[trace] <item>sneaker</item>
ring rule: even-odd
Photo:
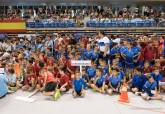
[[[56,102],[61,96],[60,90],[58,89],[57,89],[54,94],[53,97],[53,98]]]
[[[27,90],[30,92],[34,90],[34,87],[31,87]]]
[[[139,92],[135,92],[135,95],[140,96],[142,94]]]

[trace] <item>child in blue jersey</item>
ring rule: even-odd
[[[157,83],[152,76],[149,76],[148,78],[148,82],[147,80],[143,87],[143,92],[145,92],[141,94],[142,98],[146,100],[152,100],[150,99],[155,100],[161,100],[164,98],[162,96],[158,94],[157,87]]]
[[[102,64],[102,68],[103,72],[102,70],[104,77],[107,77],[109,75],[109,71],[108,66],[106,62],[106,61],[103,60]]]
[[[113,69],[111,74],[110,75],[108,79],[108,86],[107,89],[108,87],[107,92],[109,95],[112,95],[114,92],[119,93],[120,89],[121,81],[121,77],[118,69],[116,68],[114,69]]]
[[[87,89],[89,80],[89,78],[86,72],[85,68],[83,68],[82,71],[82,78],[85,83],[84,87],[85,85],[85,89]]]
[[[85,91],[84,86],[85,88],[85,82],[84,81],[80,76],[80,72],[78,71],[76,71],[75,75],[75,79],[73,81],[73,94],[72,92],[73,97],[81,96],[81,97],[85,96]]]
[[[92,89],[96,90],[96,91],[101,93],[105,93],[105,79],[103,75],[102,74],[102,69],[100,68],[99,67],[96,71],[96,76],[94,80],[94,83],[90,85]]]
[[[160,80],[161,82],[163,78],[159,71],[159,69],[155,69],[150,75],[152,76],[157,83],[157,89],[159,89],[159,87],[158,87],[160,82]]]
[[[91,67],[90,65],[87,69],[87,74],[89,79],[89,83],[91,83],[93,80],[95,76],[96,72],[96,68],[93,61],[91,63]]]
[[[147,79],[141,72],[139,68],[136,68],[134,71],[134,75],[131,81],[131,88],[132,92],[136,94],[136,95],[140,95],[141,92],[145,83],[147,80]]]
[[[93,51],[92,52],[91,59],[97,64],[99,56],[99,51],[98,46],[95,46]]]
[[[92,55],[91,45],[89,44],[87,44],[87,47],[85,51],[84,52],[84,59],[91,59]]]
[[[131,78],[133,74],[134,62],[134,53],[135,55],[134,50],[132,46],[132,43],[131,42],[127,42],[126,45],[127,46],[124,46],[122,50],[120,50],[121,55],[125,62],[125,66],[126,76],[126,80],[129,81],[130,81]]]

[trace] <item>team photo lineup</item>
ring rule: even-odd
[[[87,34],[79,35],[80,34],[64,33],[60,32],[51,34],[36,34],[32,36],[24,36],[12,38],[0,39],[0,90],[0,97],[4,97],[10,94],[15,94],[16,90],[28,91],[30,92],[36,90],[40,92],[45,96],[51,96],[53,101],[61,97],[66,93],[72,94],[74,98],[79,97],[85,98],[87,90],[91,89],[94,93],[97,92],[101,94],[107,94],[111,97],[112,95],[121,94],[122,88],[123,86],[131,92],[145,100],[164,100],[162,95],[165,90],[165,40],[163,35],[153,34],[149,35],[145,34],[136,35],[132,34],[122,34],[117,35],[107,34],[103,31],[97,31],[97,33],[91,35]],[[72,60],[79,61],[90,61],[90,65],[81,67],[72,65]]]

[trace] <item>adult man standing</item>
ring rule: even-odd
[[[110,41],[108,37],[104,35],[106,34],[103,32],[99,32],[99,39],[97,41],[99,46],[100,54],[100,58],[102,58],[106,60],[108,59],[110,49],[109,48]]]

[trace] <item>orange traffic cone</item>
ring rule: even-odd
[[[129,102],[127,89],[127,85],[128,84],[124,83],[121,89],[121,92],[119,100],[120,102],[124,102],[128,103]]]

